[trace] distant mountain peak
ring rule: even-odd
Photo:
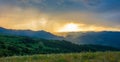
[[[58,40],[62,39],[62,37],[57,36],[51,33],[44,30],[37,31],[27,30],[20,30],[8,29],[1,27],[0,28],[0,34],[7,35],[11,35],[22,36],[26,36],[30,37],[39,38],[49,39]]]
[[[0,29],[4,29],[6,28],[0,27]]]

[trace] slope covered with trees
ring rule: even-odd
[[[26,37],[18,36],[12,36],[4,35],[0,35],[0,57],[6,56],[21,55],[28,55],[39,54],[43,54],[58,53],[66,53],[79,52],[83,52],[94,51],[92,52],[99,51],[118,51],[119,49],[114,48],[105,46],[95,45],[78,45],[62,40],[63,41],[57,40],[51,40],[39,39]]]

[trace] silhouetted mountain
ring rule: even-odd
[[[0,34],[7,35],[11,35],[22,36],[26,36],[30,37],[37,38],[49,39],[58,40],[62,39],[62,37],[54,35],[48,32],[41,30],[42,31],[38,31],[24,30],[17,30],[7,29],[0,27]]]
[[[93,44],[98,45],[96,44],[101,45],[103,45],[116,47],[120,48],[120,32],[104,31],[102,32],[81,32],[71,33],[67,33],[66,38],[66,40],[70,41],[77,44]]]

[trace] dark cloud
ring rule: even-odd
[[[84,3],[89,6],[97,6],[101,4],[102,2],[102,0],[83,0]]]
[[[68,11],[68,9],[71,10],[75,9],[73,10],[80,10],[78,11],[84,10],[82,11],[86,10],[90,10],[98,12],[102,12],[100,11],[104,12],[104,11],[119,10],[120,8],[119,9],[120,3],[120,1],[118,0],[0,0],[0,5],[10,5],[22,7],[34,7],[45,10],[53,10],[53,11],[58,10],[62,10],[66,11],[64,10]]]

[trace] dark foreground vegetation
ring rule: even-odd
[[[18,36],[14,36],[0,35],[0,57],[12,56],[25,55],[41,54],[45,54],[58,53],[71,53],[82,52],[86,52],[90,51],[88,52],[92,51],[90,52],[103,51],[118,51],[119,49],[114,48],[105,46],[95,45],[78,45],[62,40],[63,41],[57,40],[49,40],[41,39],[37,39],[26,37]]]
[[[120,62],[120,52],[96,52],[92,53],[89,52],[85,53],[76,53],[62,54],[48,54],[40,55],[42,54],[38,55],[26,56],[16,56],[10,57],[0,58],[0,62]]]

